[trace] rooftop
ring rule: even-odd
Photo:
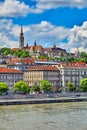
[[[7,68],[0,68],[0,73],[23,73],[19,70]]]
[[[43,70],[49,71],[53,70],[54,71],[59,69],[55,66],[48,65],[50,66],[46,65],[48,66],[43,65],[45,66],[32,66],[26,70],[40,70],[45,71]]]

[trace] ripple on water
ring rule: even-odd
[[[0,130],[34,130],[34,129],[37,130],[87,130],[87,102],[83,102],[81,103],[69,103],[51,104],[46,104],[32,105],[28,105],[10,106],[1,106],[0,109]]]

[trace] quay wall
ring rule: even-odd
[[[78,98],[52,98],[38,99],[7,99],[9,100],[6,99],[0,100],[0,105],[18,105],[31,104],[40,104],[53,103],[62,103],[75,102],[81,102],[85,101],[83,102],[87,101],[87,97],[80,97]]]

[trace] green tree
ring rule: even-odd
[[[19,81],[14,84],[14,88],[13,89],[15,93],[18,92],[26,93],[30,92],[30,89],[27,83],[23,81]]]
[[[76,92],[79,92],[80,91],[80,87],[76,86]]]
[[[55,61],[55,59],[53,58],[49,58],[49,61]]]
[[[0,94],[4,93],[8,91],[8,84],[4,82],[0,82]]]
[[[30,56],[28,51],[22,51],[21,54],[22,59],[23,58],[27,57],[31,57]]]
[[[68,57],[68,62],[77,62],[77,59],[76,58],[70,57],[69,59]]]
[[[41,55],[37,57],[40,59],[49,58],[45,55]]]
[[[5,47],[0,49],[1,54],[6,55],[10,54],[11,50],[12,49],[8,48]]]
[[[63,89],[61,86],[58,90],[59,94],[60,93],[64,90]]]
[[[18,49],[20,50],[11,52],[12,55],[12,52],[14,56],[21,57],[21,58],[30,57],[29,52],[24,50],[22,50]]]
[[[81,52],[81,57],[83,58],[87,58],[87,54],[85,52]]]
[[[87,78],[85,78],[80,81],[81,89],[82,91],[87,92]]]
[[[71,92],[72,92],[76,90],[76,88],[72,82],[68,82],[67,86],[70,93]]]
[[[51,89],[51,83],[47,80],[41,80],[40,83],[40,90],[45,92],[49,92]]]
[[[66,59],[67,58],[64,57],[60,58],[60,61],[66,61]]]
[[[19,49],[18,51],[14,51],[14,54],[12,55],[19,57],[21,57],[22,52],[23,51]]]
[[[31,92],[36,92],[36,93],[40,91],[40,87],[35,83],[31,88]]]
[[[78,58],[79,63],[81,60],[81,62],[85,62],[85,58]]]

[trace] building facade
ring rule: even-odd
[[[14,83],[19,81],[22,80],[23,80],[23,72],[22,72],[18,70],[7,68],[0,68],[0,82],[6,82],[7,83],[9,88],[9,92],[12,92],[13,90]]]
[[[87,78],[87,65],[79,65],[81,66],[77,65],[64,65],[60,67],[60,75],[61,79],[60,77],[61,86],[65,87],[65,85],[66,87],[68,82],[73,82],[75,86],[80,86],[80,83],[81,79],[86,78]]]
[[[33,66],[29,68],[26,71],[25,69],[24,76],[24,81],[25,81],[30,85],[28,86],[33,86],[35,83],[40,84],[41,79],[42,80],[46,80],[50,81],[50,82],[52,86],[53,91],[58,90],[59,87],[67,87],[68,82],[72,82],[75,86],[80,86],[80,83],[81,79],[86,78],[87,78],[87,65],[85,64],[71,64],[73,65],[67,64],[69,65],[65,64],[60,64],[58,65],[39,65]]]
[[[67,55],[67,54],[66,50],[58,47],[57,48],[55,44],[52,48],[43,48],[43,50],[44,54],[48,56],[48,57],[55,58],[60,58]]]
[[[36,82],[39,86],[40,85],[40,81],[43,80],[48,80],[51,84],[52,90],[54,91],[58,90],[58,89],[60,86],[60,73],[57,67],[55,66],[33,66],[29,68],[30,69],[25,70],[24,75],[24,81],[26,81],[27,82],[29,86],[33,86]]]

